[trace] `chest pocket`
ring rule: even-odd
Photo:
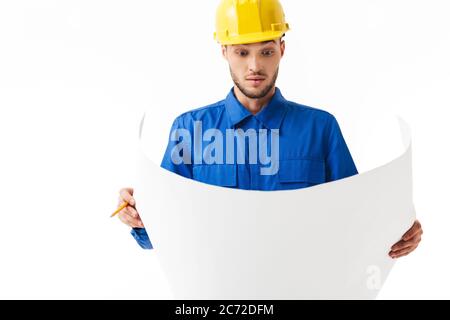
[[[236,166],[233,164],[203,164],[199,165],[193,165],[193,178],[198,181],[209,184],[226,187],[236,187],[237,183],[236,172]]]
[[[280,160],[280,164],[278,177],[281,184],[293,184],[299,187],[303,187],[310,186],[326,182],[325,171],[325,163],[323,160],[309,159],[294,159],[290,160]]]

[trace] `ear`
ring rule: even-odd
[[[285,42],[284,40],[280,40],[280,45],[281,57],[285,56],[284,55],[285,49]]]
[[[227,46],[225,45],[221,45],[221,49],[223,58],[227,60]]]

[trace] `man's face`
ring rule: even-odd
[[[284,54],[285,44],[283,40],[279,39],[272,41],[255,43],[251,44],[222,46],[222,53],[225,59],[228,61],[231,75],[235,84],[246,97],[253,99],[259,99],[265,97],[275,85],[278,73],[279,65],[280,61]]]

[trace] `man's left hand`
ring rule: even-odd
[[[389,255],[392,258],[398,258],[407,255],[413,251],[417,248],[421,240],[421,236],[423,233],[422,227],[419,221],[417,219],[413,225],[402,237],[402,239],[392,246]]]

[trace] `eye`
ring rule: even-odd
[[[274,50],[263,50],[262,53],[263,56],[272,56],[274,54]]]
[[[240,51],[236,51],[236,52],[239,56],[244,57],[248,55],[248,52],[244,50],[238,50]]]

